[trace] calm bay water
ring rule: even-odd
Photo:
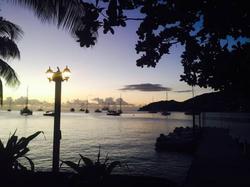
[[[192,126],[191,116],[186,116],[182,113],[172,113],[171,116],[165,117],[155,114],[140,113],[128,114],[124,114],[118,117],[114,116],[106,116],[105,113],[98,114],[92,113],[88,114],[75,112],[76,113],[62,113],[61,122],[62,137],[61,144],[61,160],[65,160],[78,161],[79,157],[79,153],[96,160],[99,144],[101,147],[101,155],[104,159],[107,153],[111,160],[119,160],[128,164],[128,168],[117,169],[115,172],[138,175],[146,175],[164,177],[179,182],[183,180],[191,163],[192,156],[183,154],[166,152],[160,154],[154,150],[154,146],[156,139],[160,133],[166,134],[173,131],[176,126]],[[45,137],[41,135],[31,142],[29,157],[33,159],[37,170],[51,170],[52,160],[53,117],[43,116],[41,112],[34,112],[33,116],[24,117],[19,114],[19,111],[6,112],[2,111],[0,114],[0,137],[5,143],[9,136],[17,129],[17,136],[27,136],[37,131],[44,131]]]

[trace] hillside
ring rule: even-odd
[[[249,112],[250,110],[250,99],[245,97],[238,97],[226,94],[219,92],[215,92],[211,93],[208,93],[200,95],[182,102],[174,101],[176,100],[164,101],[160,101],[151,103],[140,108],[139,111],[190,111],[194,108],[195,111],[219,112]]]

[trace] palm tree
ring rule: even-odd
[[[81,47],[85,46],[88,47],[95,45],[97,38],[98,34],[98,30],[101,26],[101,24],[98,20],[99,13],[103,10],[101,8],[97,8],[98,0],[97,0],[95,5],[89,2],[85,2],[81,0],[7,0],[7,2],[13,3],[22,7],[27,8],[33,11],[36,16],[43,22],[54,23],[58,28],[62,28],[70,32],[73,37],[79,42]]]
[[[15,42],[22,36],[23,32],[20,27],[16,25],[11,22],[6,20],[1,17],[0,18],[0,104],[2,107],[3,101],[3,86],[2,79],[5,80],[7,86],[16,86],[20,84],[16,73],[12,67],[5,61],[7,60],[16,58],[20,58],[20,53],[18,48]]]
[[[69,31],[75,39],[79,42],[81,46],[88,46],[94,45],[97,38],[97,31],[99,27],[99,22],[95,20],[98,18],[94,16],[98,11],[94,5],[89,3],[85,3],[81,0],[7,0],[7,2],[13,3],[30,9],[34,11],[35,15],[43,22],[47,22],[51,23],[56,24],[58,28],[60,27]],[[3,102],[3,89],[2,82],[1,78],[3,78],[8,86],[15,86],[19,84],[19,81],[17,77],[16,73],[8,64],[5,60],[7,60],[10,58],[20,58],[20,53],[15,41],[21,37],[23,33],[20,27],[0,17],[0,106]],[[89,21],[83,20],[83,17],[90,17],[91,17]]]
[[[82,19],[87,13],[92,13],[92,11],[97,9],[88,3],[85,3],[80,0],[7,0],[7,2],[13,3],[30,9],[34,11],[35,15],[43,22],[47,22],[55,24],[59,27],[66,29],[73,35],[73,37],[84,43],[85,46],[89,47],[90,45],[94,45],[94,41],[96,40],[98,25],[94,26],[88,23],[86,24]],[[20,53],[18,48],[15,42],[22,36],[23,32],[20,27],[0,17],[0,104],[2,107],[3,99],[3,87],[1,78],[5,80],[6,84],[9,86],[16,86],[20,83],[17,77],[16,73],[8,64],[5,60],[7,60],[10,58],[20,58]]]

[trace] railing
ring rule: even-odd
[[[203,112],[200,117],[201,121],[200,126],[205,127],[214,127],[225,128],[229,130],[230,135],[234,138],[241,144],[243,152],[249,152],[250,150],[250,113],[221,113]],[[197,124],[199,124],[199,118],[197,115],[196,118]]]
[[[201,113],[201,126],[206,127],[216,127],[225,128],[229,129],[232,136],[237,137],[241,139],[245,139],[249,141],[250,143],[250,113],[219,113],[203,112],[205,113]]]

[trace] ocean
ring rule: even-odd
[[[167,178],[174,181],[179,182],[184,180],[192,160],[192,155],[169,152],[155,152],[155,146],[156,138],[162,133],[167,134],[173,131],[175,127],[185,126],[192,126],[191,116],[187,116],[179,112],[174,112],[169,116],[162,116],[159,114],[153,114],[138,112],[123,114],[120,116],[108,116],[104,113],[91,113],[87,114],[78,112],[66,113],[61,114],[61,127],[62,135],[60,155],[61,160],[68,160],[77,162],[79,159],[79,153],[96,161],[99,145],[101,148],[101,158],[105,159],[107,153],[110,161],[118,160],[128,167],[116,168],[113,172],[131,175],[139,175],[160,177]],[[34,112],[32,116],[21,116],[18,111],[12,111],[10,112],[0,111],[0,137],[4,144],[12,132],[17,130],[16,134],[20,137],[24,136],[28,136],[37,131],[43,131],[45,135],[40,135],[29,144],[30,151],[27,155],[35,162],[35,171],[50,171],[52,166],[52,155],[53,121],[53,117],[47,116],[43,116],[43,112]],[[68,170],[67,166],[62,166],[61,170]]]

